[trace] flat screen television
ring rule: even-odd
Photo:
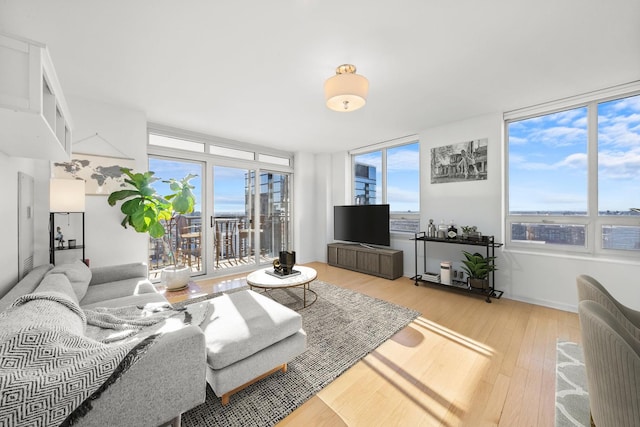
[[[380,205],[356,205],[334,206],[334,239],[336,240],[383,246],[390,246],[390,234],[389,223],[390,217],[388,204]]]

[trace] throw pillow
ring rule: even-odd
[[[45,276],[38,287],[33,291],[36,293],[56,293],[67,298],[76,304],[80,303],[75,290],[72,286],[66,275],[57,273],[53,274],[50,273]]]
[[[81,261],[79,260],[70,264],[62,264],[54,267],[48,274],[64,274],[68,279],[76,294],[78,301],[82,300],[87,292],[88,286],[92,276],[91,270]]]

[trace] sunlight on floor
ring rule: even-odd
[[[462,424],[473,400],[479,399],[479,390],[486,388],[482,380],[490,365],[495,350],[483,344],[444,327],[420,316],[396,335],[343,374],[345,382],[336,381],[320,392],[319,396],[350,425],[392,425],[394,419],[412,419],[414,425],[429,425],[456,426]],[[375,418],[369,419],[366,408],[362,407],[362,402],[367,402],[367,406],[377,408]],[[380,420],[380,413],[387,414]]]

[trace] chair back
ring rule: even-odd
[[[633,337],[608,309],[594,301],[586,300],[579,303],[579,314],[592,419],[596,427],[637,427],[640,420],[640,341]]]
[[[587,300],[595,301],[607,309],[617,320],[621,324],[636,338],[640,340],[640,312],[631,309],[622,304],[613,297],[600,282],[588,275],[579,275],[576,280],[579,302]]]

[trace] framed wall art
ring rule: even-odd
[[[86,181],[86,195],[103,195],[107,196],[112,192],[126,187],[124,180],[126,176],[122,174],[120,168],[124,167],[133,169],[135,166],[135,161],[131,159],[83,154],[73,154],[70,162],[54,162],[52,166],[53,174],[53,178],[82,179]]]
[[[437,147],[431,149],[431,183],[434,184],[467,181],[487,180],[487,156],[488,138],[484,138],[460,143]]]

